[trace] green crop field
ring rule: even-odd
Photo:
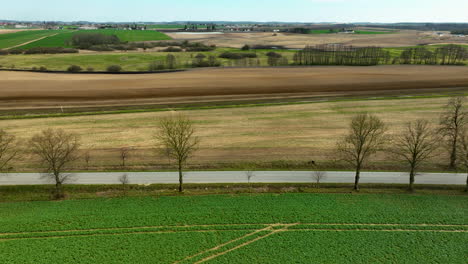
[[[465,246],[468,242],[468,196],[405,195],[363,194],[254,194],[242,195],[188,196],[75,200],[56,202],[26,202],[0,203],[0,248],[3,263],[224,263],[466,263],[467,253]]]
[[[122,41],[135,42],[146,41],[168,40],[172,39],[165,34],[157,31],[151,30],[142,31],[140,30],[121,30],[105,29],[100,30],[93,30],[79,31],[81,32],[98,33],[110,35],[115,35]]]
[[[8,34],[0,34],[0,48],[6,48],[22,44],[42,37],[47,37],[20,47],[22,49],[27,49],[37,47],[70,47],[67,43],[74,34],[85,32],[94,33],[100,33],[110,35],[116,35],[121,41],[128,42],[148,41],[167,40],[172,39],[163,33],[154,30],[140,31],[118,30],[107,29],[103,30],[82,30],[78,31],[66,30],[52,30],[30,31],[26,31]]]
[[[75,31],[67,30],[62,30],[60,31],[56,31],[56,33],[50,36],[40,40],[21,46],[20,49],[28,49],[38,47],[60,47],[71,48],[71,46],[66,42],[68,42]]]
[[[98,71],[104,71],[110,65],[116,64],[121,66],[126,71],[147,71],[150,63],[156,60],[164,60],[168,54],[172,54],[177,57],[177,61],[181,68],[184,68],[185,64],[190,63],[197,54],[201,53],[208,57],[212,55],[217,57],[222,53],[226,51],[245,52],[240,50],[225,48],[220,48],[210,52],[178,52],[174,53],[162,52],[112,52],[108,53],[104,52],[87,54],[66,54],[14,55],[0,56],[0,65],[7,67],[14,65],[16,69],[30,69],[33,67],[39,67],[43,66],[50,70],[65,70],[71,65],[78,65],[84,68],[91,67]],[[256,52],[259,57],[262,66],[268,66],[266,53],[273,50],[257,50]],[[282,51],[274,51],[280,53],[291,61],[295,52],[286,50]],[[232,60],[218,58],[224,65],[228,65]],[[39,45],[39,42],[31,43],[31,47]]]
[[[24,43],[47,36],[55,34],[54,33],[54,31],[46,30],[36,30],[32,31],[22,31],[14,33],[0,34],[0,49],[10,48],[11,47],[23,44]]]

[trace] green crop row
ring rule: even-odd
[[[151,226],[169,226],[211,224],[260,224],[283,223],[316,223],[411,224],[450,224],[461,225],[466,224],[466,216],[468,212],[468,196],[420,195],[400,195],[368,194],[364,195],[340,194],[260,194],[256,195],[227,195],[159,197],[81,200],[71,200],[58,202],[28,202],[0,203],[0,211],[3,215],[0,219],[0,233],[19,232],[95,229],[100,228],[117,228]]]

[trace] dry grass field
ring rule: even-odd
[[[306,97],[363,94],[371,95],[381,92],[391,92],[394,96],[412,90],[422,90],[432,88],[468,88],[468,67],[424,66],[388,66],[371,67],[323,67],[277,68],[201,69],[172,73],[133,75],[77,74],[62,74],[19,72],[0,72],[0,110],[45,108],[92,107],[119,105],[163,104],[186,102],[194,103],[199,102],[228,101],[269,98]]]
[[[246,162],[301,161],[313,160],[330,162],[335,160],[334,150],[336,142],[346,131],[350,119],[353,114],[369,111],[381,117],[387,124],[392,134],[399,132],[406,122],[420,118],[426,118],[434,124],[438,123],[440,113],[449,98],[426,98],[422,99],[410,99],[328,102],[291,105],[184,111],[196,123],[197,135],[202,139],[200,149],[191,163],[193,167],[207,168]],[[158,118],[172,113],[170,112],[141,113],[36,119],[16,120],[1,120],[0,126],[18,136],[27,150],[26,142],[32,135],[45,128],[60,128],[75,132],[81,136],[84,149],[92,149],[92,157],[91,166],[96,169],[119,169],[119,149],[123,147],[133,147],[129,161],[129,169],[144,169],[158,168],[168,163],[168,159],[154,153],[154,140]],[[21,170],[38,170],[33,159],[25,154],[21,164],[16,164],[15,168]],[[378,155],[378,169],[392,169],[392,162],[388,155]],[[433,166],[429,169],[441,169],[434,164],[445,163],[445,151],[433,160]],[[79,161],[78,170],[84,161]]]
[[[23,29],[0,29],[0,34],[5,34],[18,32],[22,31],[26,31]]]
[[[337,43],[356,46],[402,47],[407,46],[413,46],[421,44],[455,43],[462,44],[467,44],[468,40],[462,38],[452,37],[445,37],[441,38],[426,32],[411,30],[403,30],[398,32],[390,34],[302,34],[277,33],[276,36],[272,33],[235,33],[213,34],[189,34],[167,33],[170,37],[176,40],[187,40],[225,47],[239,48],[246,44],[251,45],[280,45],[288,48],[301,49],[308,45]]]

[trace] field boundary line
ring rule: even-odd
[[[195,225],[188,225],[166,226],[148,226],[126,227],[103,228],[86,229],[82,229],[60,230],[37,231],[14,232],[0,233],[0,236],[3,235],[28,234],[33,233],[49,233],[82,232],[103,231],[112,230],[139,229],[162,228],[180,228],[203,227],[215,227],[217,226],[222,227],[227,226],[225,227],[234,226],[246,226],[250,225],[267,226],[273,225],[275,224],[262,223],[260,224],[217,224]]]
[[[68,235],[50,236],[46,236],[24,237],[2,238],[0,238],[0,242],[3,241],[17,240],[40,239],[52,239],[57,238],[80,237],[102,236],[115,235],[138,234],[160,234],[175,233],[173,234],[180,233],[193,233],[216,232],[221,232],[244,231],[250,231],[253,229],[233,229],[229,230],[229,229],[225,230],[221,229],[209,229],[205,230],[182,230],[176,231],[172,230],[156,231],[139,231],[133,232],[113,233],[109,233],[87,234],[74,234]]]
[[[78,232],[107,231],[110,230],[123,230],[159,228],[180,228],[203,227],[221,227],[258,225],[259,226],[289,225],[288,224],[278,223],[242,223],[238,224],[224,224],[186,225],[164,226],[160,225],[156,226],[147,226],[125,227],[100,228],[82,229],[59,230],[37,231],[12,232],[0,233],[0,235],[9,235],[30,234],[35,233],[39,234],[44,233],[55,233]],[[403,226],[440,227],[468,227],[468,224],[458,224],[460,225],[452,224],[398,224],[386,223],[382,224],[370,223],[300,223],[300,225],[307,225],[326,226],[330,225],[339,226]]]
[[[341,232],[352,231],[356,231],[383,232],[446,232],[451,233],[449,232],[458,233],[468,233],[468,230],[440,230],[434,229],[430,230],[426,229],[395,229],[327,229],[313,228],[307,229],[309,228],[305,228],[303,229],[291,229],[282,231],[282,232],[303,231],[334,231]]]
[[[57,34],[54,34],[46,36],[36,39],[26,42],[21,44],[6,48],[7,49],[12,49],[26,45],[32,43],[39,41],[46,38],[55,36],[59,34],[60,33],[55,33]]]
[[[133,234],[145,234],[192,233],[215,232],[250,231],[254,230],[254,231],[240,237],[224,243],[186,258],[174,263],[179,263],[209,252],[217,250],[220,248],[263,231],[271,231],[271,233],[302,231],[313,231],[344,232],[348,231],[353,232],[353,231],[370,232],[433,232],[456,233],[468,233],[468,230],[454,229],[456,230],[432,229],[374,229],[364,228],[344,229],[322,228],[306,228],[288,229],[289,227],[301,224],[271,224],[264,228],[260,229],[251,228],[245,229],[240,228],[238,229],[216,229],[194,230],[166,230],[144,231],[136,231],[128,230],[128,232],[100,233],[73,234],[65,235],[36,236],[22,237],[8,237],[0,238],[0,242],[4,241],[15,240],[42,239],[52,239],[57,238],[78,237],[105,236]],[[272,229],[277,226],[284,226],[283,228],[277,229]],[[246,245],[251,243],[248,240]]]
[[[421,224],[399,224],[385,223],[381,224],[375,223],[354,223],[356,224],[350,223],[300,223],[300,225],[326,225],[347,226],[422,226],[420,227],[424,226],[445,227],[468,227],[468,224],[425,224],[427,223]]]
[[[288,224],[278,225],[280,226],[284,226],[280,229],[272,230],[271,232],[267,234],[248,241],[235,247],[216,254],[206,257],[194,263],[197,264],[205,262],[215,258],[226,254],[230,252],[238,249],[253,243],[262,239],[270,236],[277,233],[287,231],[288,228],[295,225],[297,225],[300,223],[296,223],[292,224]],[[269,227],[270,229],[274,227],[273,225]]]
[[[255,231],[240,237],[221,244],[207,250],[203,251],[191,256],[189,256],[181,260],[174,262],[174,264],[177,264],[183,261],[185,261],[191,259],[208,252],[216,250],[222,247],[230,244],[245,238],[256,234],[263,231],[267,231],[272,229],[272,227],[276,224],[271,224],[264,228],[256,230]]]

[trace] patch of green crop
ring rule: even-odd
[[[261,194],[255,195],[184,196],[151,198],[152,197],[136,198],[78,200],[55,202],[28,202],[0,203],[0,211],[3,215],[0,219],[0,233],[86,229],[105,228],[119,228],[153,226],[169,226],[209,224],[260,224],[283,223],[370,223],[381,224],[385,223],[404,224],[466,224],[466,216],[468,212],[468,196],[418,195],[395,195],[375,194],[363,195],[341,194]]]
[[[416,232],[386,232],[364,231],[296,231],[294,232],[281,232],[216,258],[206,263],[309,263],[438,263],[465,264],[467,257],[466,246],[468,242],[468,233]]]
[[[109,35],[115,35],[122,41],[134,42],[145,41],[171,40],[171,38],[165,34],[157,31],[151,30],[124,30],[104,29],[100,29],[96,30],[83,30],[78,32],[99,33]]]
[[[42,263],[46,264],[53,263],[71,263],[75,264],[84,263],[171,263],[239,237],[245,235],[249,231],[216,231],[214,232],[196,232],[153,234],[148,233],[140,234],[130,234],[74,237],[26,239],[0,241],[1,263]]]
[[[30,31],[22,31],[13,33],[1,34],[0,35],[0,49],[3,49],[8,48],[22,44],[36,39],[54,34],[54,31],[46,30],[32,30]]]
[[[74,32],[75,31],[68,31],[64,30],[64,31],[37,41],[24,45],[19,48],[24,49],[29,49],[37,47],[57,47],[72,48],[72,47],[69,42]]]

